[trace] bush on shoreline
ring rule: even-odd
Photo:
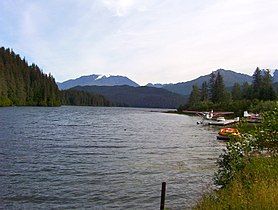
[[[230,208],[234,209],[241,208],[272,208],[277,206],[278,190],[278,117],[278,102],[276,102],[275,107],[270,111],[264,112],[262,123],[251,127],[244,123],[239,124],[238,128],[242,135],[239,137],[233,139],[227,143],[227,148],[218,161],[219,169],[215,176],[215,183],[222,188],[203,197],[203,199],[196,207],[196,209],[215,209]]]
[[[202,201],[194,209],[277,209],[278,193],[278,184],[277,180],[278,174],[278,156],[273,156],[271,157],[254,157],[249,159],[244,169],[235,174],[235,176],[232,180],[226,187],[219,190],[211,193],[204,196]]]

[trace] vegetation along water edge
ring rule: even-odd
[[[195,209],[277,209],[278,191],[278,118],[278,102],[275,102],[276,106],[271,110],[267,111],[262,114],[263,118],[262,123],[250,126],[246,122],[242,122],[236,127],[240,130],[241,135],[232,139],[227,143],[227,147],[223,154],[219,158],[218,163],[219,169],[215,175],[215,182],[220,188],[208,194],[204,195],[201,201],[196,205]]]

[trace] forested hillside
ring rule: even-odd
[[[67,105],[84,106],[111,106],[115,104],[113,104],[101,95],[89,93],[87,92],[74,90],[72,89],[68,89],[70,90],[65,90],[61,91],[61,101],[63,105]]]
[[[22,105],[45,106],[58,106],[61,104],[60,101],[59,91],[54,79],[52,75],[48,75],[43,73],[39,67],[34,64],[30,65],[23,59],[19,55],[15,54],[12,50],[1,47],[0,50],[0,106]]]
[[[186,103],[186,97],[171,92],[161,88],[154,88],[143,86],[145,87],[133,87],[125,85],[123,86],[78,86],[69,90],[75,89],[73,90],[83,91],[91,93],[103,95],[107,99],[113,103],[119,106],[141,107],[152,108],[176,108],[182,104]]]

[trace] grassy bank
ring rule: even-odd
[[[202,200],[197,205],[194,209],[277,209],[278,203],[278,102],[276,102],[275,108],[269,111],[263,113],[263,119],[261,124],[250,126],[243,122],[238,127],[242,135],[228,142],[226,150],[220,157],[218,161],[219,170],[215,175],[215,183],[222,188],[204,196]]]
[[[274,156],[270,157],[254,157],[248,158],[244,161],[248,161],[245,168],[237,173],[233,179],[228,185],[221,189],[210,194],[204,196],[203,200],[197,205],[195,209],[276,209],[278,205],[278,156]]]

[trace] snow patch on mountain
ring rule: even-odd
[[[67,81],[61,83],[57,83],[60,90],[61,89],[62,90],[71,88],[77,86],[90,86],[94,85],[99,86],[117,86],[126,85],[136,87],[140,86],[139,85],[133,81],[128,78],[124,76],[118,76],[120,75],[115,76],[111,75],[106,75],[92,74],[94,75],[83,76],[76,79],[67,80]]]

